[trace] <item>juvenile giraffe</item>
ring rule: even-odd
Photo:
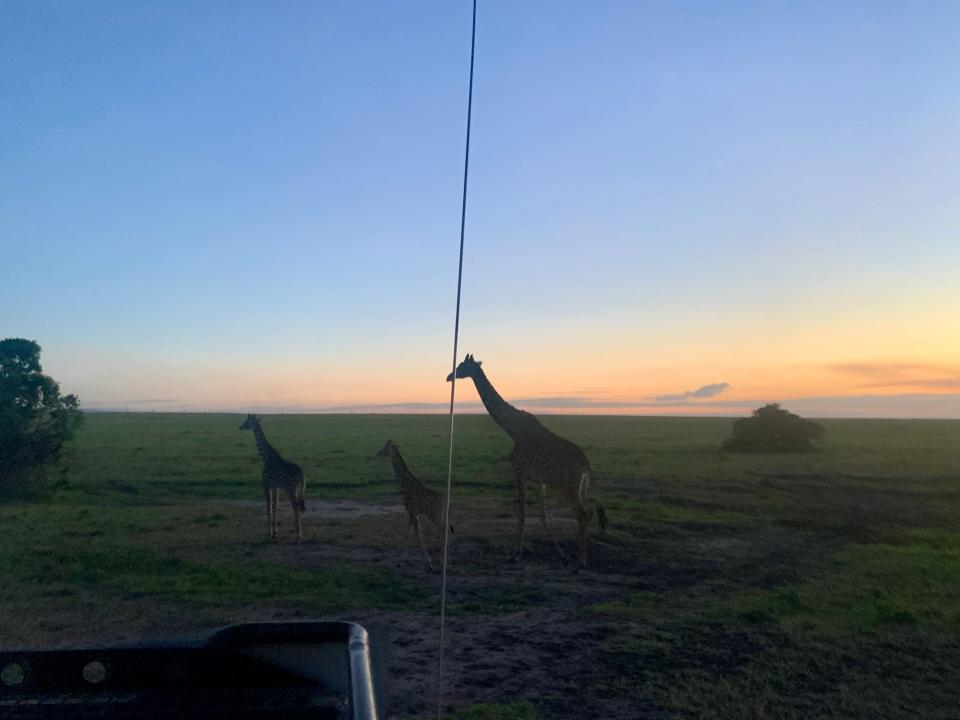
[[[548,487],[556,490],[572,507],[577,521],[581,564],[586,565],[589,525],[596,510],[601,531],[607,526],[604,508],[591,497],[591,470],[588,459],[577,445],[549,431],[531,414],[513,407],[500,396],[487,378],[478,361],[468,354],[455,370],[456,379],[471,378],[483,403],[491,417],[510,437],[514,443],[509,459],[513,469],[518,506],[518,529],[519,551],[523,551],[526,495],[525,490],[527,485],[539,486],[541,494],[541,521],[553,536],[546,509],[546,492]],[[455,373],[451,373],[446,380],[452,381]]]
[[[279,490],[284,490],[289,498],[294,514],[298,541],[302,540],[301,516],[305,509],[304,495],[305,491],[305,478],[302,470],[298,465],[283,458],[278,451],[271,446],[262,430],[259,417],[249,414],[239,430],[253,430],[258,452],[263,463],[262,482],[267,504],[268,531],[270,539],[276,539],[278,526],[278,508]]]
[[[427,556],[429,567],[433,570],[432,560],[424,542],[420,517],[425,516],[435,526],[442,530],[443,526],[443,517],[445,513],[443,498],[439,493],[425,486],[409,469],[403,459],[398,447],[389,439],[382,449],[377,453],[378,457],[389,457],[391,461],[409,521],[408,540],[415,527],[422,548]],[[449,526],[450,532],[453,532],[453,527]]]

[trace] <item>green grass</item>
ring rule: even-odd
[[[721,454],[718,446],[729,434],[732,420],[720,418],[547,417],[544,424],[582,445],[602,482],[643,495],[650,483],[680,489],[699,483],[709,490],[730,482],[755,484],[766,477],[844,478],[844,483],[881,488],[897,487],[910,480],[916,492],[933,492],[951,487],[960,472],[960,456],[943,450],[957,446],[960,423],[945,421],[826,420],[827,438],[817,453],[796,455]],[[214,414],[103,414],[89,414],[73,457],[72,490],[123,504],[203,498],[259,499],[259,462],[251,433],[237,430],[242,416]],[[315,482],[335,497],[373,499],[390,497],[394,489],[388,463],[374,456],[386,439],[395,439],[414,470],[438,486],[446,472],[447,425],[443,416],[278,415],[265,418],[264,430],[279,450],[304,468],[310,488]],[[485,416],[463,416],[458,423],[456,475],[461,493],[509,494],[509,439]],[[620,502],[636,501],[638,494],[629,491]],[[757,504],[729,508],[737,513]]]
[[[597,653],[566,682],[584,697],[647,703],[671,717],[946,717],[959,700],[945,683],[945,668],[960,667],[960,429],[957,421],[825,421],[827,437],[815,453],[799,455],[725,454],[718,450],[733,421],[713,418],[544,417],[545,425],[583,446],[595,470],[598,499],[606,506],[611,526],[599,548],[625,566],[609,566],[595,577],[558,566],[555,575],[524,575],[523,564],[504,567],[514,536],[509,441],[485,415],[458,419],[454,501],[455,547],[481,537],[473,555],[459,557],[448,610],[453,620],[471,627],[518,617],[503,637],[526,638],[522,620],[546,607],[591,640],[580,651]],[[410,571],[423,561],[420,549],[394,550],[403,538],[402,518],[317,522],[304,546],[266,543],[259,480],[260,466],[251,433],[238,431],[241,416],[207,414],[89,414],[55,491],[43,501],[0,504],[0,630],[6,638],[56,637],[78,630],[73,605],[108,609],[118,624],[135,623],[140,600],[163,602],[216,618],[296,607],[312,613],[400,611],[425,628],[435,621],[437,577]],[[266,416],[263,429],[279,450],[306,470],[308,507],[323,500],[397,501],[390,465],[374,456],[387,438],[397,441],[413,471],[438,489],[446,473],[446,420],[441,416],[279,416]],[[528,720],[571,716],[566,697],[530,688],[512,702],[461,707],[458,720]],[[531,537],[541,533],[534,505],[528,511]]]
[[[58,503],[0,505],[0,562],[8,587],[41,589],[52,586],[100,587],[130,595],[145,595],[197,604],[271,607],[277,603],[322,612],[333,612],[350,608],[422,609],[430,597],[426,588],[416,582],[380,568],[334,561],[308,570],[266,559],[271,546],[258,538],[244,554],[235,552],[249,523],[238,524],[236,512],[210,512],[200,508],[158,506],[100,507],[96,503],[74,504],[75,495]],[[29,530],[29,543],[24,543],[25,532]]]
[[[923,533],[917,536],[908,536],[899,544],[855,544],[845,548],[828,560],[820,573],[801,583],[730,601],[732,608],[742,603],[741,615],[748,621],[776,623],[789,634],[817,632],[825,636],[834,634],[838,627],[844,631],[869,632],[882,625],[901,625],[943,632],[960,632],[960,549],[957,545],[957,535]],[[939,537],[943,545],[930,546],[932,537]]]
[[[663,610],[664,596],[660,593],[641,591],[630,595],[625,598],[620,598],[596,604],[590,607],[593,612],[640,622],[652,620],[662,614]]]
[[[535,708],[532,704],[525,702],[514,702],[512,703],[491,703],[475,704],[462,709],[452,714],[444,716],[452,720],[541,720],[541,716],[537,713]]]
[[[468,597],[459,602],[453,602],[448,605],[447,612],[452,616],[477,614],[482,615],[494,615],[514,612],[525,607],[534,607],[546,600],[546,595],[543,589],[535,586],[518,584],[510,587],[478,587],[471,590]]]
[[[237,430],[243,417],[217,414],[157,414],[90,414],[78,442],[70,491],[95,496],[101,501],[129,504],[178,501],[190,498],[260,499],[259,480],[260,464],[251,432]],[[303,466],[309,488],[322,485],[326,495],[344,499],[384,499],[393,495],[394,485],[390,463],[374,456],[388,438],[396,441],[414,469],[437,486],[446,473],[446,424],[441,416],[313,416],[279,415],[265,418],[264,429],[272,443],[287,457]],[[464,419],[464,433],[484,440],[484,446],[459,452],[458,467],[467,493],[472,488],[486,489],[499,485],[490,469],[505,465],[510,446],[495,427],[485,427],[481,434],[474,431],[482,417]]]
[[[9,572],[19,580],[44,585],[67,583],[115,588],[126,593],[151,595],[166,599],[203,603],[220,603],[269,605],[281,599],[285,605],[299,606],[323,612],[334,612],[349,608],[376,607],[387,609],[419,609],[427,600],[424,590],[411,581],[394,578],[389,573],[368,568],[355,568],[339,563],[332,566],[308,571],[264,561],[232,562],[197,562],[184,559],[171,550],[98,542],[50,549],[39,556],[25,553],[5,554],[2,561]]]

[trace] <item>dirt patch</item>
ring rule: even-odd
[[[488,519],[484,524],[498,533],[486,535],[468,523],[464,535],[455,535],[450,548],[447,607],[446,700],[450,708],[509,699],[533,701],[546,719],[561,720],[590,717],[630,720],[668,716],[640,679],[666,683],[666,666],[698,672],[716,665],[738,667],[764,649],[741,634],[727,635],[719,625],[706,628],[652,627],[635,619],[615,617],[594,611],[596,605],[642,593],[672,598],[672,602],[724,593],[727,583],[749,581],[767,585],[770,572],[785,575],[796,569],[797,557],[786,532],[775,529],[688,528],[671,526],[594,539],[589,570],[578,567],[575,540],[562,536],[559,552],[540,527],[532,531],[525,556],[516,557],[510,532],[503,532],[502,524]],[[436,699],[440,607],[418,612],[370,610],[341,613],[334,618],[356,621],[372,629],[382,655],[390,719],[428,716]],[[440,574],[429,570],[420,549],[397,531],[394,544],[373,543],[374,522],[368,530],[296,544],[275,544],[263,551],[273,561],[310,569],[336,562],[358,563],[388,569],[428,586],[439,599]],[[669,653],[650,650],[611,653],[610,648],[641,639],[646,645],[658,632],[669,637]],[[628,657],[650,662],[643,672],[628,663]],[[431,550],[435,562],[440,558],[435,535]],[[388,529],[379,539],[395,536]]]
[[[366,517],[377,517],[387,515],[398,515],[404,512],[403,506],[398,503],[377,503],[349,500],[318,500],[307,498],[307,510],[304,516],[304,521],[317,520],[339,520],[348,521]],[[241,500],[232,500],[225,503],[235,506],[260,510],[265,510],[265,502],[261,501]],[[285,502],[281,498],[281,505]]]
[[[496,500],[470,500],[456,506],[449,558],[445,702],[453,709],[476,703],[528,700],[549,720],[574,720],[587,717],[633,720],[668,717],[661,698],[680,673],[708,674],[714,667],[736,671],[765,650],[752,636],[714,624],[692,623],[672,609],[720,597],[743,584],[760,588],[793,576],[808,562],[798,554],[814,551],[797,540],[797,529],[732,527],[699,522],[620,527],[592,540],[590,568],[579,567],[574,527],[560,510],[553,528],[560,540],[559,551],[537,519],[528,523],[527,554],[517,557],[512,507]],[[399,581],[414,582],[427,589],[426,600],[403,610],[372,608],[320,615],[276,601],[271,607],[167,602],[148,596],[97,589],[69,597],[47,598],[45,608],[37,607],[33,633],[15,644],[45,645],[106,644],[164,639],[169,626],[183,636],[235,622],[342,619],[359,622],[370,629],[387,700],[386,717],[400,720],[431,715],[436,699],[439,640],[440,572],[431,571],[415,539],[408,541],[402,507],[396,503],[309,500],[304,542],[293,542],[289,507],[281,519],[281,540],[272,543],[260,536],[261,502],[233,502],[239,521],[229,525],[244,529],[236,545],[219,541],[213,548],[256,560],[315,571],[339,565],[388,571]],[[657,610],[648,616],[604,613],[597,606],[614,603],[627,608],[635,597],[651,598]],[[427,541],[435,565],[440,565],[439,533],[428,526]],[[27,608],[10,608],[10,617],[24,617]]]

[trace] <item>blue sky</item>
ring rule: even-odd
[[[481,0],[461,348],[485,359],[493,379],[511,398],[594,397],[637,403],[727,382],[730,407],[760,399],[829,398],[859,397],[886,367],[884,412],[924,415],[924,401],[960,417],[960,341],[955,330],[960,264],[960,57],[956,43],[960,6],[955,3],[518,3]],[[7,1],[0,10],[0,304],[1,333],[39,340],[47,369],[91,405],[161,408],[317,407],[443,401],[451,341],[469,38],[469,2],[188,3]],[[837,366],[872,368],[856,379]]]

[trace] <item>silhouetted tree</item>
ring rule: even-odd
[[[722,448],[728,451],[751,452],[800,452],[813,450],[812,441],[823,437],[825,429],[820,423],[805,419],[784,409],[776,402],[754,410],[751,417],[741,419],[734,422],[732,436],[723,443]]]
[[[45,467],[59,460],[65,443],[70,440],[83,419],[76,395],[61,396],[58,385],[51,377],[43,374],[40,362],[41,347],[34,341],[23,339],[5,339],[0,342],[0,496],[24,490],[41,476]]]

